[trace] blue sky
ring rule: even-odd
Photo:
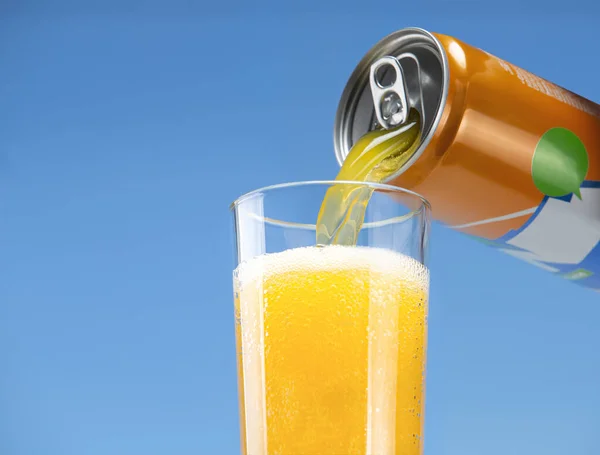
[[[300,8],[262,3],[256,10],[240,2],[191,7],[180,2],[168,7],[131,2],[85,8],[71,3],[8,2],[3,5],[0,23],[0,389],[0,453],[14,455],[73,455],[236,454],[239,448],[231,279],[233,260],[229,203],[243,192],[272,183],[333,178],[337,169],[332,147],[332,123],[339,95],[357,60],[382,36],[404,26],[419,26],[458,37],[596,101],[600,101],[597,48],[598,5],[570,1],[568,6],[510,1],[488,12],[484,2],[436,2],[425,4],[331,2],[324,6],[312,1]],[[600,355],[600,296],[435,225],[432,235],[432,276],[426,442],[427,455],[592,454],[600,450]]]

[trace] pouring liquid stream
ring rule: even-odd
[[[398,171],[410,158],[420,143],[421,123],[419,113],[412,108],[405,123],[389,130],[377,130],[369,132],[359,139],[350,151],[336,177],[337,181],[351,181],[381,183]],[[316,240],[317,245],[355,245],[364,220],[366,209],[373,190],[362,186],[334,185],[327,192],[322,203],[317,219]]]

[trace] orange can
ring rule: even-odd
[[[397,31],[377,43],[358,64],[343,92],[336,117],[334,140],[336,154],[340,165],[354,143],[367,132],[378,127],[386,127],[383,112],[390,118],[389,101],[395,102],[392,114],[414,108],[421,114],[422,124],[421,144],[404,166],[386,182],[419,192],[431,202],[433,218],[453,228],[480,239],[514,256],[589,287],[600,290],[600,113],[599,105],[455,38],[414,28]],[[382,83],[372,84],[375,71]]]

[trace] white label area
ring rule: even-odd
[[[528,225],[518,234],[506,243],[525,250],[529,253],[529,259],[544,262],[566,264],[578,264],[583,261],[600,240],[600,188],[581,188],[582,200],[573,195],[570,202],[552,198],[548,199],[542,209]]]

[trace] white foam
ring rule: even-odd
[[[369,247],[332,245],[323,247],[305,247],[286,250],[282,252],[260,255],[239,265],[234,274],[240,287],[275,274],[290,273],[296,271],[323,271],[357,269],[364,270],[396,276],[404,282],[410,282],[420,287],[427,288],[429,281],[429,272],[427,268],[416,260],[408,256],[394,251],[381,248]]]

